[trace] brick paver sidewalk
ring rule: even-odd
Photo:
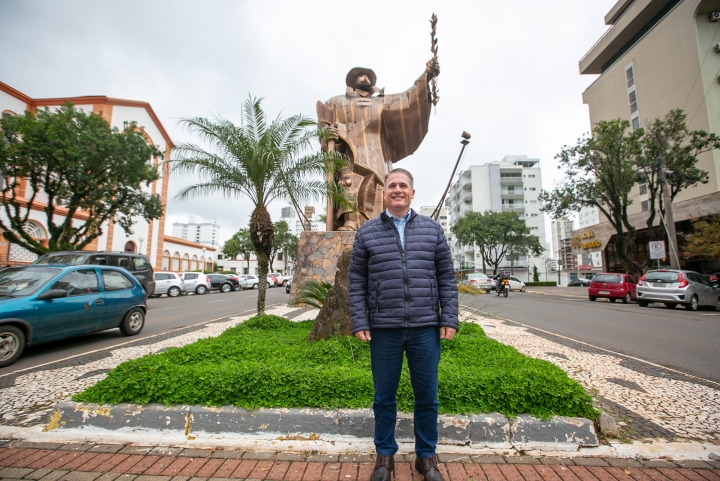
[[[0,441],[0,480],[18,479],[41,481],[203,481],[207,479],[220,481],[241,480],[343,481],[368,480],[373,467],[373,458],[368,455],[338,455],[271,452],[246,452],[238,450],[214,450],[96,444],[61,444]],[[448,481],[720,481],[720,461],[680,461],[582,457],[562,458],[515,456],[465,456],[439,454],[441,471]],[[413,470],[412,455],[397,455],[395,481],[422,480],[421,476]]]

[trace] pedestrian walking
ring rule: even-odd
[[[427,481],[444,481],[437,467],[436,455],[438,403],[437,396],[441,339],[452,339],[458,328],[457,288],[448,245],[442,228],[434,219],[416,213],[409,207],[415,192],[411,173],[403,169],[394,169],[386,175],[383,195],[386,208],[379,216],[364,223],[357,232],[353,247],[349,275],[349,298],[352,333],[359,339],[370,343],[371,363],[375,393],[373,407],[375,422],[374,440],[377,457],[371,481],[389,481],[394,467],[394,455],[398,449],[395,432],[397,414],[396,399],[404,354],[407,358],[414,396],[415,467]]]

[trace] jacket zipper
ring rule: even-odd
[[[408,284],[409,280],[407,271],[406,258],[405,254],[397,227],[393,221],[390,218],[389,221],[395,231],[397,244],[401,254],[403,273],[404,301],[404,324],[407,329],[409,326],[409,288]],[[415,216],[411,216],[406,223],[405,227],[406,229]]]

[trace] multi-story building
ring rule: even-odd
[[[567,272],[576,270],[576,258],[572,255],[570,238],[571,239],[574,228],[574,224],[572,220],[565,218],[560,218],[551,220],[552,242],[552,251],[553,255],[557,261],[553,267],[553,271],[561,271],[561,284],[566,284],[570,279]]]
[[[205,261],[211,269],[216,248],[206,246],[165,234],[165,215],[158,219],[147,221],[140,216],[133,218],[132,233],[128,234],[112,221],[105,221],[101,228],[103,233],[86,246],[84,250],[101,250],[135,252],[147,255],[154,269],[199,269]],[[49,98],[35,99],[0,81],[0,113],[12,115],[23,115],[26,110],[32,112],[47,108],[51,113],[67,102],[71,102],[77,110],[100,115],[112,127],[122,129],[125,123],[134,121],[141,126],[148,143],[158,146],[168,156],[174,145],[167,132],[152,108],[147,102],[96,96]],[[29,212],[26,230],[46,246],[48,239],[47,219],[44,208],[48,198],[45,192],[37,192],[32,202],[32,187],[26,181],[20,188],[21,197],[25,197]],[[0,264],[30,263],[36,259],[37,255],[16,244],[10,243],[0,231]],[[159,169],[159,179],[142,188],[146,194],[159,194],[163,205],[167,205],[169,181],[169,164],[163,163],[163,159],[156,157],[147,160]],[[88,219],[88,212],[80,210],[73,215],[73,222],[78,226]],[[62,209],[58,209],[55,215],[62,216]]]
[[[448,222],[448,214],[446,206],[442,206],[437,219],[447,236],[450,234]],[[436,207],[434,206],[421,206],[418,212],[419,214],[427,216],[431,216],[434,211]]]
[[[215,247],[219,247],[220,225],[215,222],[199,222],[195,216],[189,216],[188,223],[179,223],[175,222],[172,227],[173,236],[199,243],[205,245],[209,245]]]
[[[600,75],[583,94],[583,102],[588,105],[591,123],[618,118],[628,119],[633,130],[677,108],[685,110],[688,129],[720,134],[720,85],[717,73],[720,69],[720,51],[717,34],[720,23],[720,2],[713,0],[618,0],[606,16],[605,21],[610,27],[579,62],[580,74]],[[720,213],[720,151],[712,151],[699,155],[697,167],[709,173],[709,181],[683,190],[674,199],[672,207],[678,232],[687,231],[690,219]],[[592,267],[605,270],[621,270],[623,266],[612,250],[614,228],[600,215],[599,223],[591,226],[580,225],[573,251],[576,255],[592,259],[592,264],[581,262],[580,269]],[[633,201],[629,208],[630,222],[637,228],[635,256],[640,263],[646,260],[650,237],[646,224],[649,208],[646,184],[637,184],[629,195]],[[681,264],[696,269],[710,268],[707,263],[688,262],[681,260]]]
[[[545,223],[538,199],[542,186],[542,177],[538,159],[530,159],[525,156],[507,156],[501,160],[480,165],[473,165],[458,174],[458,178],[450,188],[446,202],[450,227],[468,212],[502,211],[513,211],[523,218],[533,234],[538,236],[543,244],[545,243]],[[451,237],[450,244],[455,268],[461,270],[492,270],[494,266],[484,266],[477,246],[462,245]],[[533,258],[512,253],[513,258],[506,256],[497,267],[503,269],[510,269],[523,271],[531,269],[534,264],[541,270],[550,259],[544,258]]]

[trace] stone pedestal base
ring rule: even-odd
[[[338,259],[344,249],[352,247],[356,233],[352,231],[317,232],[303,231],[300,236],[298,247],[298,256],[291,288],[291,296],[298,298],[299,288],[309,280],[332,283],[334,282]]]

